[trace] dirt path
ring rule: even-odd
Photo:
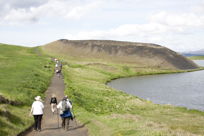
[[[65,130],[61,128],[61,119],[55,112],[54,116],[50,108],[50,104],[49,104],[51,96],[53,93],[56,94],[57,100],[59,101],[63,98],[64,94],[64,82],[62,78],[55,75],[54,75],[50,86],[46,92],[46,98],[44,103],[45,107],[44,112],[42,124],[42,130],[41,132],[37,132],[33,131],[27,134],[26,136],[88,136],[88,131],[83,124],[76,123],[75,120],[71,121],[70,123],[70,127],[68,131],[65,131]],[[59,128],[58,125],[58,118],[59,120]]]

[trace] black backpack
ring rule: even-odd
[[[51,98],[51,103],[57,103],[57,99],[54,97]]]

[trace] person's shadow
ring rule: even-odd
[[[86,125],[90,123],[90,121],[88,121],[80,125],[75,124],[77,125],[72,127],[72,125],[71,127],[70,125],[68,130],[75,130],[81,128],[82,128]],[[51,130],[55,130],[63,128],[61,127],[55,127],[51,128],[46,128],[42,129],[42,131]]]
[[[86,125],[90,123],[90,121],[88,121],[80,125],[77,125],[76,123],[76,127],[72,127],[67,130],[73,130],[77,129],[82,128]]]

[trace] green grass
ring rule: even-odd
[[[66,89],[65,93],[70,97],[74,104],[74,111],[78,119],[88,127],[90,136],[162,136],[171,136],[204,135],[204,113],[199,111],[191,110],[184,108],[175,107],[170,105],[159,105],[122,92],[109,87],[105,84],[110,80],[122,77],[156,74],[161,74],[179,72],[190,72],[188,71],[168,70],[151,68],[151,67],[138,68],[132,64],[120,64],[96,60],[81,59],[77,58],[75,59],[68,56],[55,55],[64,61],[63,71],[64,75],[64,80],[66,84]]]
[[[193,56],[189,57],[190,59],[195,60],[204,60],[204,56]]]
[[[45,56],[41,56],[39,48],[30,48],[15,46],[10,45],[0,44],[0,95],[7,99],[11,101],[20,102],[20,105],[13,106],[9,104],[4,104],[0,103],[0,134],[3,136],[9,136],[16,135],[30,126],[33,122],[33,118],[28,117],[30,106],[34,99],[35,95],[40,95],[44,98],[44,92],[47,88],[49,84],[52,73],[51,71],[53,67],[49,58]]]
[[[204,121],[203,114],[199,113],[194,113],[187,110],[182,109],[169,106],[165,106],[157,105],[152,103],[124,93],[110,88],[105,85],[105,81],[119,77],[129,76],[132,74],[138,76],[138,72],[133,72],[130,67],[129,72],[118,66],[118,69],[121,69],[120,73],[112,73],[108,74],[100,68],[97,69],[84,66],[78,67],[79,68],[64,66],[65,82],[68,84],[66,92],[71,98],[74,102],[77,109],[79,113],[83,108],[84,112],[78,114],[79,117],[83,122],[91,122],[88,124],[89,130],[91,135],[104,135],[104,133],[107,135],[170,135],[204,134],[203,127]],[[164,71],[158,71],[149,69],[149,70],[139,73],[143,75],[146,74],[160,73],[164,73]],[[170,71],[165,71],[168,73]]]

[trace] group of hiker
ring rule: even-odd
[[[69,119],[73,119],[73,113],[71,112],[72,106],[72,104],[70,100],[69,100],[67,95],[64,96],[62,100],[58,103],[57,104],[57,99],[55,95],[53,94],[50,100],[51,110],[51,112],[54,114],[57,110],[57,114],[59,114],[62,120],[62,128],[66,129],[65,128],[65,123],[66,119],[71,120]],[[40,96],[36,96],[31,108],[30,115],[32,114],[34,118],[35,123],[34,124],[34,130],[37,131],[41,131],[41,123],[43,115],[44,105],[42,100]]]
[[[67,95],[66,94],[58,104],[57,98],[55,94],[52,94],[51,98],[50,99],[51,112],[52,112],[54,116],[54,113],[57,113],[57,117],[59,113],[60,118],[61,116],[62,122],[62,128],[66,129],[65,128],[66,124],[65,123],[68,118],[68,124],[70,119],[73,119],[73,113],[71,112],[72,106],[72,104],[70,100],[69,100]],[[41,123],[43,115],[44,107],[43,101],[42,100],[40,96],[36,96],[31,108],[30,115],[33,115],[35,123],[34,124],[34,130],[37,131],[41,131]],[[57,75],[61,73],[62,68],[62,64],[56,59],[53,60],[56,62],[55,69],[55,71]],[[59,126],[59,120],[58,122],[58,128]]]

